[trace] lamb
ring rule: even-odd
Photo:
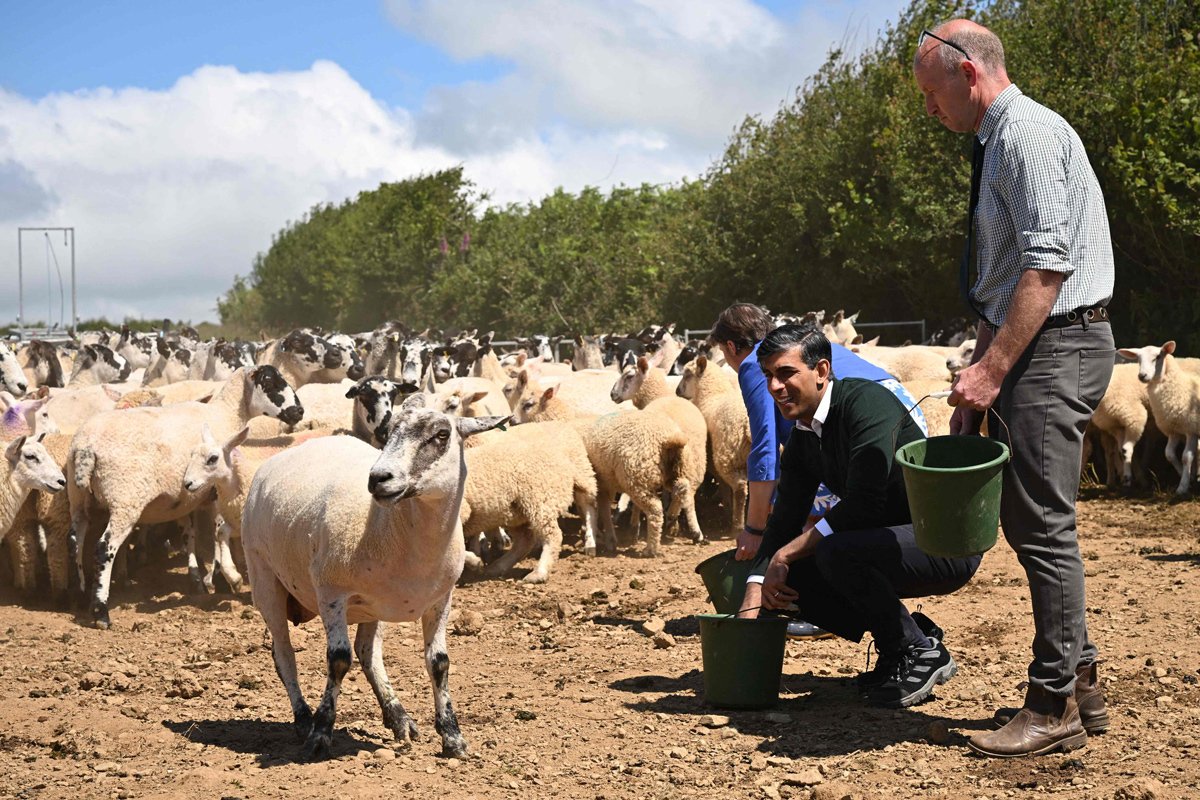
[[[732,535],[740,534],[743,526],[748,488],[747,465],[750,449],[749,419],[740,393],[719,369],[713,368],[707,356],[699,355],[685,366],[676,394],[692,401],[704,416],[708,431],[714,472],[732,490]]]
[[[1161,346],[1150,345],[1135,349],[1122,349],[1118,351],[1122,357],[1138,361],[1138,380],[1146,384],[1151,408],[1157,425],[1168,438],[1165,453],[1168,460],[1182,475],[1175,494],[1181,496],[1187,494],[1194,469],[1198,439],[1200,435],[1200,377],[1179,367],[1173,355],[1177,345],[1172,339]],[[1182,459],[1177,452],[1182,443],[1183,447]]]
[[[573,427],[566,423],[548,422],[516,426],[511,431],[488,434],[486,442],[466,448],[465,455],[468,474],[461,514],[464,535],[469,540],[487,531],[502,528],[510,533],[513,545],[485,570],[486,577],[500,577],[526,556],[536,544],[542,547],[537,567],[522,579],[527,583],[545,583],[558,558],[563,536],[559,522],[574,501],[584,516],[585,553],[595,555],[595,530],[597,526],[597,482],[583,439]]]
[[[583,440],[597,479],[597,500],[604,547],[611,552],[617,547],[612,517],[612,503],[617,493],[624,492],[647,518],[647,542],[641,556],[657,557],[664,523],[664,512],[660,495],[665,489],[672,494],[671,506],[681,502],[689,487],[682,456],[689,439],[665,413],[646,411],[630,411],[594,417],[559,399],[556,386],[542,389],[535,383],[527,383],[525,391],[517,403],[514,419],[518,423],[556,421],[573,421]]]
[[[32,589],[38,580],[37,562],[40,558],[39,526],[44,538],[46,564],[48,568],[49,589],[52,602],[63,607],[71,587],[72,571],[68,541],[70,518],[66,492],[32,492],[24,502],[11,525],[10,543],[23,552],[13,557],[14,567],[21,564],[21,574],[16,587]],[[45,435],[39,433],[37,437],[56,467],[64,472],[72,436],[52,433]]]
[[[347,390],[346,396],[354,401],[351,426],[352,434],[361,440],[380,449],[387,441],[391,430],[392,410],[396,401],[402,394],[402,385],[395,381],[389,380],[381,376],[369,376],[361,380]]]
[[[64,371],[55,344],[34,339],[17,355],[30,386],[42,386],[60,388],[65,386]]]
[[[1143,435],[1151,413],[1151,404],[1147,385],[1139,380],[1139,366],[1134,364],[1115,364],[1107,390],[1091,418],[1091,427],[1099,432],[1105,445],[1105,459],[1107,470],[1107,484],[1117,485],[1119,464],[1120,484],[1126,487],[1133,486],[1133,460],[1134,448]],[[1088,460],[1085,451],[1084,464]]]
[[[275,666],[289,696],[297,733],[304,738],[303,754],[310,760],[328,755],[341,682],[351,665],[348,624],[358,624],[354,650],[382,708],[384,720],[398,740],[404,743],[417,736],[416,726],[398,700],[383,666],[381,622],[422,619],[426,666],[433,685],[437,728],[445,755],[462,756],[467,751],[449,695],[445,630],[455,583],[462,573],[465,557],[460,510],[466,479],[462,439],[503,422],[495,418],[453,418],[425,407],[427,397],[419,393],[408,397],[396,411],[396,425],[382,453],[352,437],[325,437],[287,450],[263,463],[252,481],[243,516],[243,538],[253,598],[271,634]],[[326,630],[328,675],[324,695],[314,716],[301,692],[288,629],[319,614]]]
[[[582,415],[600,415],[619,410],[619,405],[611,400],[613,373],[607,370],[581,370],[565,376],[555,384],[557,400],[574,408]],[[535,394],[544,388],[527,370],[521,370],[516,377],[504,386],[503,393],[514,411],[516,401],[527,394]],[[527,388],[532,384],[534,389]]]
[[[258,363],[271,365],[277,368],[289,385],[297,389],[311,382],[336,382],[347,376],[354,366],[346,367],[347,356],[342,347],[333,345],[311,331],[297,328],[282,338],[271,342],[258,356]]]
[[[169,342],[161,336],[155,340],[156,353],[143,374],[142,385],[148,387],[156,387],[193,379],[192,370],[194,352],[189,348],[179,343]]]
[[[66,486],[66,478],[42,443],[30,437],[20,436],[7,445],[0,463],[0,541],[6,537],[28,496],[32,491],[41,491],[54,494]]]
[[[36,435],[42,433],[57,433],[59,428],[44,408],[49,401],[48,395],[17,400],[6,392],[0,392],[0,440],[9,441],[23,435]]]
[[[202,441],[192,450],[184,475],[183,489],[194,495],[212,489],[216,489],[217,509],[222,521],[217,530],[214,559],[203,580],[205,586],[211,588],[215,571],[219,568],[234,593],[240,591],[242,579],[232,556],[231,541],[242,536],[242,516],[249,487],[258,469],[268,458],[292,446],[333,433],[329,428],[247,442],[251,432],[250,426],[245,426],[225,442],[218,442],[206,423],[202,429]]]
[[[0,342],[0,390],[6,391],[18,398],[22,397],[28,389],[29,384],[16,355],[5,342]]]
[[[136,408],[103,413],[86,421],[74,435],[67,463],[72,541],[87,544],[90,522],[105,508],[110,518],[96,549],[97,567],[91,610],[97,628],[109,628],[108,601],[113,559],[136,525],[178,520],[198,509],[206,499],[184,493],[182,486],[188,455],[206,422],[217,436],[227,437],[258,415],[274,416],[294,424],[304,415],[294,391],[273,366],[265,365],[238,371],[209,403],[185,403],[157,408]],[[77,546],[77,565],[83,583],[82,557],[85,547]]]
[[[647,357],[638,357],[637,363],[625,368],[610,392],[614,402],[631,401],[637,408],[664,413],[672,419],[686,435],[689,442],[683,453],[683,467],[688,483],[680,500],[688,527],[697,542],[704,540],[695,511],[695,492],[703,482],[707,465],[707,426],[703,415],[693,403],[674,394],[675,386],[671,386],[667,375],[662,369],[651,366]],[[667,529],[672,529],[679,510],[674,504],[667,514]]]
[[[849,317],[845,316],[844,310],[839,309],[830,320],[823,325],[823,332],[830,342],[847,345],[855,339],[858,335],[854,326],[861,312],[857,312]]]
[[[953,352],[946,357],[946,368],[952,375],[956,375],[960,370],[970,365],[972,362],[976,345],[976,339],[972,338],[965,340],[958,345]]]
[[[477,377],[450,378],[437,387],[437,393],[444,395],[457,395],[461,400],[461,416],[494,416],[510,414],[511,409],[500,387],[489,379]]]

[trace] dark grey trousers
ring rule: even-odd
[[[1098,652],[1088,635],[1085,617],[1084,569],[1077,540],[1075,505],[1078,493],[1084,431],[1110,380],[1115,352],[1110,325],[1101,323],[1047,330],[1037,336],[1004,381],[995,408],[1009,427],[1013,457],[1005,472],[1000,518],[1005,538],[1017,554],[1029,581],[1035,627],[1032,662],[1029,668],[1029,682],[1061,697],[1073,693],[1077,665],[1094,663]],[[992,437],[1007,441],[1006,430],[988,413],[989,430]]]

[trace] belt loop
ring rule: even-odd
[[[1084,332],[1088,331],[1089,323],[1089,318],[1092,313],[1090,309],[1080,314],[1081,325]]]

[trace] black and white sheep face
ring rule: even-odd
[[[37,440],[22,436],[12,442],[5,450],[5,456],[10,468],[10,481],[22,489],[30,491],[44,491],[50,493],[55,493],[66,487],[65,478],[61,470],[40,441],[40,435]]]
[[[377,503],[389,505],[414,497],[442,498],[461,492],[466,477],[461,448],[462,438],[502,425],[509,417],[454,418],[429,406],[437,402],[435,397],[419,393],[410,396],[396,410],[392,434],[369,473],[368,490]]]
[[[1172,340],[1161,346],[1150,345],[1139,348],[1122,348],[1118,352],[1121,357],[1138,363],[1138,379],[1143,383],[1151,383],[1161,379],[1166,355],[1174,353],[1177,344]]]
[[[131,372],[131,367],[124,358],[105,345],[83,345],[80,350],[72,376],[72,381],[78,380],[81,375],[88,374],[95,383],[126,382]]]
[[[28,389],[28,383],[23,371],[15,354],[6,343],[0,341],[0,380],[3,390],[8,391],[16,397],[22,397]]]
[[[337,333],[323,337],[326,345],[326,351],[324,361],[327,370],[342,370],[350,380],[358,380],[364,377],[365,373],[364,363],[358,351],[353,338],[346,334]]]
[[[430,344],[420,339],[411,339],[403,343],[401,350],[400,382],[405,392],[413,392],[419,389],[426,370],[432,368],[433,362],[433,353]],[[448,366],[446,374],[448,378]]]
[[[297,329],[290,333],[280,341],[278,348],[280,352],[289,354],[295,362],[302,364],[307,371],[316,371],[326,368],[325,359],[328,346],[324,339],[309,331],[302,329]],[[334,362],[334,366],[340,363],[340,359]]]
[[[253,384],[249,404],[250,416],[267,416],[279,419],[289,425],[295,425],[303,418],[304,410],[294,390],[281,375],[278,369],[270,365],[261,365],[245,373],[246,379]]]
[[[117,353],[121,355],[131,365],[131,369],[149,368],[154,351],[154,344],[151,338],[124,328],[115,349]]]
[[[379,376],[371,376],[361,380],[347,391],[346,396],[354,400],[355,431],[369,431],[377,444],[381,446],[387,443],[392,428],[393,406],[402,395],[401,384]]]
[[[209,380],[226,381],[240,368],[251,368],[255,365],[253,346],[248,343],[220,341],[214,346],[210,354],[210,369]]]

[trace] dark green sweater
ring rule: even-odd
[[[901,468],[893,453],[903,445],[925,437],[900,400],[886,388],[873,381],[852,378],[833,381],[828,390],[833,393],[820,438],[814,432],[794,428],[783,450],[775,505],[769,518],[753,573],[761,576],[774,553],[801,533],[821,482],[841,500],[825,516],[835,534],[912,523]]]

